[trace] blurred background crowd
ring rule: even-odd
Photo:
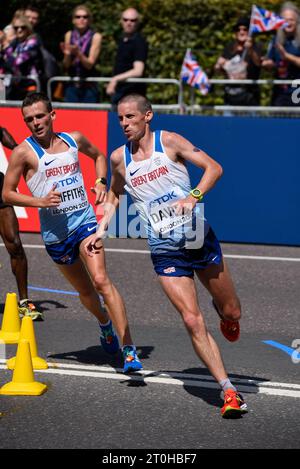
[[[0,45],[0,73],[6,88],[6,98],[10,100],[22,100],[28,91],[36,90],[37,84],[46,92],[48,80],[54,76],[64,76],[72,78],[71,82],[56,81],[51,88],[52,100],[79,103],[96,103],[110,101],[113,107],[121,96],[131,91],[146,92],[150,99],[158,103],[171,103],[174,99],[174,91],[171,87],[152,84],[124,82],[129,78],[179,78],[183,59],[187,48],[191,48],[202,68],[209,78],[220,78],[241,80],[265,78],[285,80],[300,79],[300,15],[298,2],[280,2],[276,0],[263,2],[259,5],[279,14],[287,21],[283,29],[263,34],[248,34],[252,2],[247,0],[215,0],[207,2],[200,0],[149,0],[131,1],[91,0],[85,3],[72,0],[54,0],[50,3],[40,0],[30,2],[14,0],[1,0]],[[288,84],[274,86],[244,85],[240,83],[212,87],[206,96],[196,95],[196,101],[206,104],[294,106],[299,104],[291,100],[292,86]],[[92,80],[97,77],[110,77],[109,81],[101,85]]]

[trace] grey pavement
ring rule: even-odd
[[[17,448],[143,449],[266,448],[299,448],[300,413],[300,364],[293,363],[290,355],[282,350],[263,343],[268,340],[290,347],[294,339],[300,338],[299,323],[300,292],[299,287],[300,262],[269,259],[276,258],[299,259],[300,249],[295,247],[225,244],[223,248],[243,306],[242,332],[240,342],[233,344],[228,343],[219,332],[219,321],[212,307],[208,293],[198,284],[199,301],[204,312],[208,327],[220,346],[227,370],[231,378],[242,385],[246,382],[268,383],[273,394],[261,393],[259,385],[250,392],[243,392],[248,404],[249,413],[239,420],[223,420],[220,415],[221,402],[219,389],[204,385],[213,381],[194,353],[187,334],[178,315],[160,289],[148,253],[119,252],[120,249],[147,251],[146,240],[107,239],[105,243],[107,267],[110,275],[124,297],[133,334],[146,373],[138,379],[126,379],[118,372],[122,365],[121,356],[109,357],[99,347],[97,322],[80,305],[78,297],[64,293],[73,291],[42,248],[26,247],[29,263],[29,285],[42,290],[30,290],[31,296],[44,310],[46,321],[34,324],[40,355],[51,363],[51,373],[35,372],[35,378],[49,385],[48,391],[40,397],[18,396],[0,396],[0,448]],[[1,311],[8,291],[16,291],[15,282],[10,270],[9,259],[4,247],[0,245]],[[150,371],[168,376],[179,376],[180,384],[174,381],[147,381]],[[23,234],[22,238],[25,245],[42,245],[39,234]],[[9,381],[12,375],[2,364],[0,371],[0,386]],[[15,355],[16,346],[10,345],[5,348],[8,357]],[[282,390],[295,390],[299,396],[279,395]],[[232,256],[266,256],[268,259],[231,258]],[[62,364],[62,374],[58,374],[53,367],[55,363]],[[96,372],[89,377],[89,367]],[[66,374],[70,369],[79,374]]]

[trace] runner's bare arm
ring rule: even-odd
[[[200,190],[203,195],[213,188],[216,183],[223,173],[223,170],[220,164],[213,159],[206,153],[193,145],[193,144],[183,137],[175,133],[167,132],[163,132],[163,143],[169,157],[176,160],[180,159],[185,160],[204,170],[204,172],[199,182],[196,187]]]
[[[12,136],[7,130],[6,128],[1,128],[2,134],[2,136],[1,141],[4,146],[12,150],[13,149],[18,145]]]
[[[106,185],[99,182],[95,182],[100,178],[106,178],[107,174],[107,161],[105,155],[92,143],[80,132],[72,132],[71,134],[76,141],[77,142],[79,151],[91,158],[95,161],[95,168],[96,174],[94,187],[90,188],[95,194],[95,205],[103,203],[106,199],[107,189]]]
[[[96,234],[91,237],[85,246],[85,251],[90,257],[97,253],[102,247],[102,243],[98,243],[104,236],[110,221],[114,214],[119,204],[119,196],[124,193],[125,177],[125,169],[121,149],[117,149],[112,154],[110,159],[111,163],[111,172],[112,176],[110,189],[108,193],[107,200],[104,206],[104,214],[97,231]]]
[[[23,143],[14,149],[11,155],[5,177],[2,195],[3,199],[6,203],[18,206],[38,207],[41,208],[58,206],[61,202],[60,197],[60,193],[53,187],[49,193],[44,197],[39,198],[17,192],[17,187],[20,181],[22,175],[30,164],[30,160],[28,157],[28,151],[25,150]]]

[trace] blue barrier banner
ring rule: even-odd
[[[221,241],[229,242],[293,245],[300,246],[300,186],[299,182],[300,168],[300,159],[298,137],[300,123],[298,119],[227,117],[160,115],[155,115],[152,124],[152,129],[162,129],[179,133],[219,162],[223,166],[224,172],[223,177],[205,198],[205,215]],[[108,128],[108,154],[125,142],[116,113],[109,113]],[[194,166],[188,165],[192,185],[196,185],[201,177],[202,171]]]

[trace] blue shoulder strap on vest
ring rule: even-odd
[[[131,161],[130,144],[130,142],[128,142],[127,144],[126,142],[125,149],[125,166],[127,169],[127,167]]]
[[[26,140],[34,151],[38,157],[40,159],[44,154],[45,153],[41,146],[39,145],[33,137],[34,136],[29,136],[31,137],[26,138]]]
[[[163,149],[161,143],[161,130],[157,130],[153,133],[155,133],[155,152],[162,153],[163,153]]]
[[[66,133],[62,132],[55,134],[58,136],[70,147],[72,147],[77,149],[78,148],[77,143],[72,136]]]

